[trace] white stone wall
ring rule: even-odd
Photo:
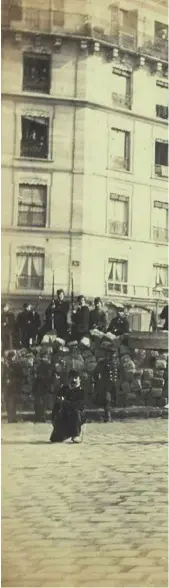
[[[90,55],[81,51],[73,41],[64,41],[58,53],[54,47],[50,38],[43,39],[43,50],[51,51],[52,58],[50,95],[46,96],[22,91],[22,53],[32,47],[32,41],[23,37],[21,41],[7,39],[3,42],[2,53],[2,213],[3,241],[2,245],[3,267],[2,291],[15,291],[15,260],[17,247],[23,245],[36,245],[44,248],[47,259],[52,259],[57,281],[68,292],[69,284],[69,264],[73,259],[79,263],[74,269],[75,291],[81,291],[90,296],[99,295],[104,296],[107,276],[108,257],[119,258],[128,260],[128,280],[129,284],[152,285],[154,263],[168,264],[167,245],[152,242],[153,210],[153,200],[167,201],[167,180],[154,177],[154,147],[156,138],[167,139],[167,122],[155,118],[156,93],[156,81],[160,75],[151,73],[148,65],[134,69],[132,82],[133,88],[132,111],[118,108],[113,109],[112,92],[117,90],[115,80],[112,90],[112,67],[117,64],[107,61],[105,53],[102,48],[99,54]],[[18,200],[18,188],[20,182],[29,180],[47,184],[47,223],[45,229],[17,228]],[[39,110],[50,117],[49,148],[49,161],[42,161],[20,159],[21,115],[27,112],[38,114]],[[111,126],[131,132],[131,168],[129,172],[112,170],[109,164],[109,134]],[[110,236],[108,231],[109,209],[109,197],[111,192],[117,193],[127,196],[129,200],[129,237]],[[51,271],[47,260],[45,271],[45,292],[51,291]],[[165,16],[150,13],[153,30],[154,19],[166,22]],[[84,12],[84,3],[80,2],[81,11]],[[73,3],[75,13],[79,8]],[[91,10],[95,3],[88,3]],[[39,51],[37,46],[34,50]]]

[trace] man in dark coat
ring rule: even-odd
[[[164,320],[163,330],[168,331],[168,305],[169,304],[165,305],[160,315],[160,317],[163,321]]]
[[[112,319],[108,328],[108,331],[117,336],[120,336],[129,332],[129,322],[126,316],[125,317],[124,308],[122,307],[118,307],[117,310],[117,316]]]
[[[36,422],[44,422],[46,418],[47,401],[47,397],[51,389],[51,365],[48,356],[45,351],[41,353],[40,360],[36,363],[34,376],[33,387],[32,392],[34,400],[35,418]]]
[[[16,356],[16,351],[11,351],[8,355],[7,359],[5,360],[3,374],[3,379],[2,384],[4,392],[4,398],[7,412],[8,422],[12,423],[16,422],[16,414],[17,404],[22,388],[23,372],[21,364],[17,361]]]
[[[107,422],[111,421],[111,405],[116,406],[117,394],[117,389],[119,374],[119,362],[117,352],[112,350],[107,350],[105,358],[101,361],[99,363],[97,366],[93,376],[95,391],[96,401],[99,406],[103,406],[105,413],[105,421]]]
[[[81,435],[81,428],[85,421],[84,416],[84,392],[81,386],[80,378],[79,373],[75,370],[71,370],[69,374],[69,382],[68,386],[64,386],[60,387],[60,395],[56,398],[52,413],[52,418],[53,430],[50,439],[51,442],[60,442],[71,437],[73,442],[79,442],[82,440]]]
[[[78,307],[76,311],[73,316],[73,338],[79,342],[83,337],[88,336],[89,332],[89,321],[90,315],[88,306],[85,303],[85,299],[83,295],[79,296],[77,300],[78,302]]]
[[[14,313],[11,312],[8,304],[6,302],[3,307],[1,313],[1,336],[2,354],[5,350],[9,350],[12,349],[14,343],[15,325],[15,318]]]
[[[30,342],[31,338],[32,339],[35,334],[35,328],[37,331],[37,326],[35,326],[36,321],[37,319],[34,320],[32,309],[31,305],[28,303],[24,303],[23,307],[23,311],[18,314],[16,321],[16,326],[19,342],[23,347],[28,348],[29,348]]]
[[[64,339],[67,339],[68,329],[68,320],[69,304],[64,298],[64,292],[62,289],[58,289],[60,290],[57,290],[57,297],[55,301],[55,326],[57,337]]]
[[[106,332],[107,326],[107,320],[106,313],[103,309],[102,306],[102,302],[100,298],[98,296],[96,299],[95,297],[94,304],[95,308],[94,309],[90,311],[90,317],[89,324],[90,330],[97,328],[99,331]]]

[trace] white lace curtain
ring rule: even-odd
[[[127,282],[127,262],[119,261],[115,261],[109,262],[109,269],[108,280],[113,281],[123,282]]]
[[[168,267],[166,266],[154,266],[155,278],[155,287],[159,285],[168,287]]]

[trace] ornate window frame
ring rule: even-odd
[[[35,176],[28,174],[26,176],[24,171],[23,173],[17,174],[14,181],[14,196],[13,200],[12,223],[12,227],[18,227],[18,209],[19,189],[19,185],[22,184],[33,185],[46,186],[47,190],[46,207],[46,223],[45,227],[34,228],[29,226],[19,227],[24,231],[41,230],[43,231],[50,227],[50,221],[51,199],[51,185],[52,179],[51,174],[49,175],[46,174],[40,175],[35,174]]]

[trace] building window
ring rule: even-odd
[[[19,187],[19,192],[18,215],[18,226],[24,226],[45,227],[46,223],[46,213],[47,191],[47,186],[20,184]]]
[[[168,106],[160,105],[162,104],[157,104],[156,107],[156,115],[159,119],[160,118],[167,120],[168,118]]]
[[[49,93],[50,89],[50,71],[51,59],[50,55],[46,55],[42,54],[37,55],[27,54],[25,53],[23,57],[23,90],[42,93]]]
[[[128,213],[129,203],[128,198],[114,194],[110,194],[109,209],[109,234],[123,235],[127,236],[128,234]]]
[[[111,130],[110,143],[110,167],[114,169],[130,170],[130,133],[126,131],[121,130],[112,128]]]
[[[155,174],[161,176],[167,177],[168,175],[168,142],[160,139],[159,140],[157,139],[155,143]]]
[[[137,10],[126,10],[120,9],[119,12],[119,43],[123,46],[127,48],[127,47],[131,49],[136,49],[137,45],[137,25],[138,15]]]
[[[21,156],[26,157],[48,159],[48,147],[49,125],[49,118],[40,117],[38,118],[30,116],[22,116],[21,121],[22,128],[21,151]]]
[[[44,286],[44,251],[40,249],[36,248],[32,248],[26,247],[27,248],[20,249],[17,253],[17,289],[39,290],[43,290]]]
[[[168,297],[168,265],[164,264],[154,264],[153,268],[154,272],[154,288],[161,287],[162,291],[164,296]]]
[[[9,5],[9,20],[11,21],[18,22],[22,20],[22,15],[23,17],[22,10],[23,12],[22,4],[22,0],[10,0]]]
[[[155,241],[168,242],[168,203],[161,202],[155,201],[154,203],[153,220],[153,238]]]
[[[112,75],[112,90],[113,88],[112,96],[113,104],[119,106],[129,108],[131,108],[131,74],[128,72],[117,68],[113,68]]]
[[[123,294],[127,294],[127,281],[128,265],[127,261],[115,259],[109,259],[108,280],[108,291],[111,292],[118,292]]]
[[[156,83],[156,116],[159,118],[166,119],[164,120],[168,119],[168,84],[165,82],[159,83],[159,79]]]

